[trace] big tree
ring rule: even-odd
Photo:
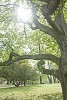
[[[34,29],[38,29],[46,34],[48,34],[56,40],[60,49],[61,55],[60,57],[54,56],[56,55],[48,54],[40,54],[42,53],[35,55],[20,55],[12,51],[11,53],[10,51],[9,59],[7,61],[1,62],[0,61],[0,66],[5,66],[10,64],[19,60],[28,59],[41,60],[45,59],[43,60],[50,60],[57,64],[58,65],[58,69],[57,70],[53,70],[45,69],[43,71],[44,74],[48,74],[52,75],[57,78],[58,78],[59,82],[60,81],[62,89],[63,96],[63,100],[67,100],[67,30],[66,17],[64,11],[64,9],[66,5],[66,0],[39,0],[41,1],[37,0],[29,0],[28,4],[29,3],[31,3],[33,15],[33,21],[35,25],[35,26],[34,28],[31,24],[31,28]],[[49,24],[47,25],[46,25],[38,19],[41,17],[39,16],[37,11],[40,11],[44,19],[46,19]],[[43,65],[43,63],[40,64]],[[0,5],[3,6],[5,5]]]

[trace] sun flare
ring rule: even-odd
[[[18,19],[24,22],[25,23],[29,21],[32,15],[31,9],[23,7],[24,6],[20,6],[17,10],[17,15]]]

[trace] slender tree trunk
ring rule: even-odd
[[[24,79],[24,86],[26,86],[26,81]]]
[[[56,82],[56,77],[53,76],[53,82],[56,83],[57,81]]]
[[[49,82],[50,83],[52,83],[52,76],[50,75],[51,76],[47,75]]]
[[[9,80],[8,79],[6,84],[9,84]]]
[[[40,84],[42,84],[42,76],[40,74]]]

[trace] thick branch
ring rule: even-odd
[[[50,16],[46,14],[45,14],[45,12],[48,12],[46,11],[44,12],[44,14],[43,14],[49,24],[50,24],[51,27],[54,29],[56,33],[56,35],[60,33],[63,33],[63,31],[62,28],[60,27],[54,21],[51,20]],[[36,26],[38,26],[39,25],[43,27],[43,25],[38,22],[38,17],[36,13],[38,12],[36,11],[35,4],[32,3],[32,13],[33,13],[33,20]],[[55,2],[57,3],[57,6],[60,1],[60,0],[58,0],[57,1],[55,0],[55,2],[54,2],[54,0],[51,0],[51,2],[49,1],[48,5],[51,5],[52,2],[53,5],[52,6],[55,6]],[[48,9],[48,7],[47,8],[45,8],[45,10]],[[49,9],[49,12],[51,9]],[[37,25],[37,23],[39,24]],[[53,34],[55,34],[54,32]],[[51,8],[51,6],[50,7]],[[54,4],[53,4],[54,3]],[[53,9],[52,10],[53,10]],[[43,12],[43,11],[42,11]],[[45,15],[44,14],[45,14]],[[40,27],[39,27],[40,28]]]
[[[36,26],[37,29],[40,29],[40,31],[44,32],[49,35],[53,37],[54,39],[58,41],[58,37],[59,39],[57,32],[52,29],[52,28],[45,26],[36,20],[34,20],[34,22]]]
[[[43,58],[44,60],[50,60],[56,63],[57,65],[60,66],[60,58],[57,57],[51,54],[23,55],[21,56],[15,53],[12,53],[12,56],[10,56],[14,58],[13,60],[9,60],[4,62],[0,62],[0,66],[5,66],[17,61],[25,59],[42,60]],[[15,58],[14,57],[15,57]]]
[[[52,15],[58,7],[58,6],[60,3],[60,1],[63,7],[63,2],[65,1],[57,0],[49,0],[49,3],[47,3],[46,7],[45,4],[42,8],[42,13],[46,19],[47,21],[53,29],[57,32],[59,33],[57,34],[62,33],[63,34],[64,33],[61,27],[57,26],[59,25],[57,24],[53,21],[51,19],[49,15]],[[62,9],[61,8],[61,10],[62,10]]]
[[[45,16],[45,17],[47,21],[56,32],[58,32],[59,35],[59,33],[63,34],[64,33],[61,27],[60,27],[54,22],[53,22],[49,16]]]
[[[36,13],[36,10],[33,4],[32,4],[32,14],[33,14],[33,21],[36,26],[37,29],[40,29],[40,31],[42,31],[45,32],[47,34],[51,35],[54,39],[57,40],[57,42],[59,37],[58,37],[58,32],[56,30],[53,30],[52,28],[45,26],[38,21],[38,17]],[[55,27],[55,26],[51,20],[48,21],[49,24],[52,22],[52,26]],[[50,22],[50,23],[49,22]]]
[[[66,36],[67,36],[67,24],[64,18],[64,16],[61,12],[59,15],[59,17],[61,26]]]

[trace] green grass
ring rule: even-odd
[[[0,88],[0,100],[62,100],[60,99],[61,97],[61,88],[60,84],[44,84],[40,85],[36,85],[23,87],[22,85],[22,87],[18,87],[4,88]]]

